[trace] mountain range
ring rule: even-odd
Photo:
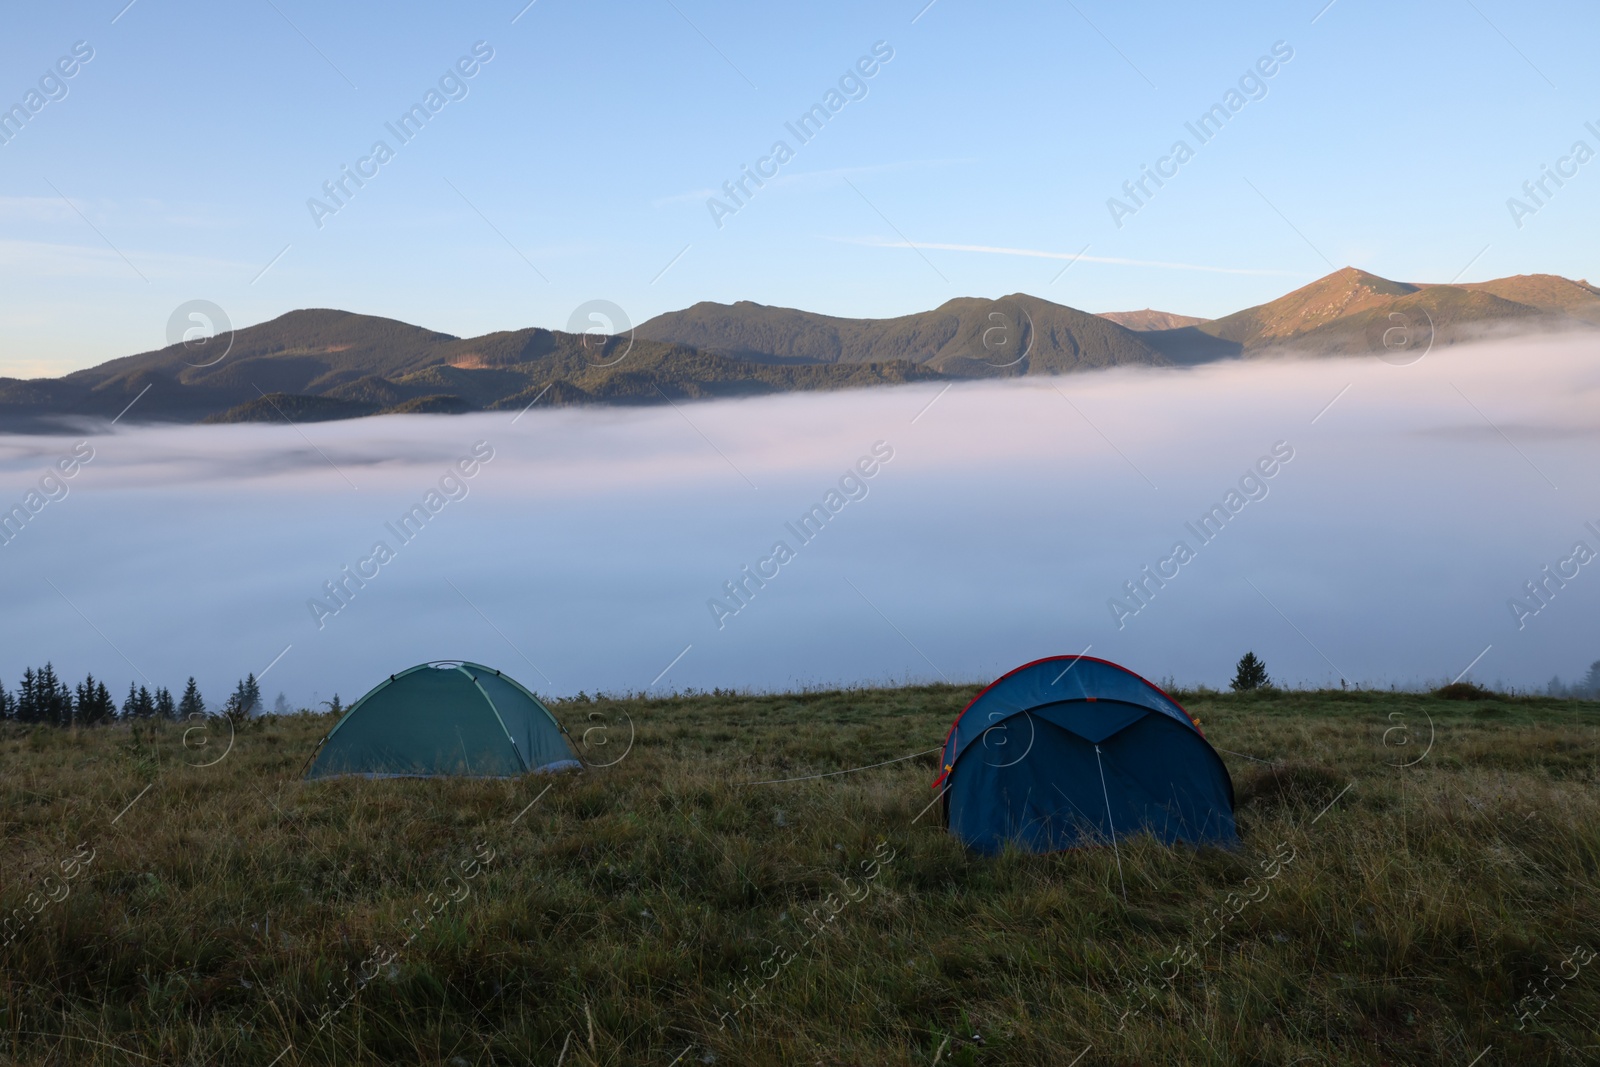
[[[1392,281],[1348,266],[1268,303],[1209,320],[1151,310],[1093,314],[1020,293],[998,299],[957,298],[928,311],[887,319],[850,319],[751,303],[701,303],[648,320],[627,334],[604,336],[530,328],[463,339],[389,319],[325,309],[299,310],[215,339],[199,350],[178,345],[117,359],[55,379],[0,379],[0,426],[16,431],[42,430],[67,417],[113,417],[137,400],[126,420],[183,422],[312,421],[401,412],[446,413],[545,405],[634,404],[910,382],[1062,373],[1127,365],[1184,366],[1219,360],[1296,354],[1320,356],[1383,352],[1385,345],[1447,345],[1494,334],[1600,329],[1600,288],[1554,275],[1524,275],[1471,284],[1420,284]]]

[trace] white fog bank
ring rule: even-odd
[[[916,679],[984,680],[1038,656],[1089,650],[1153,678],[1224,685],[1239,654],[1253,649],[1285,684],[1405,685],[1453,678],[1481,654],[1469,677],[1525,687],[1578,675],[1600,656],[1600,425],[1600,343],[1569,337],[1442,349],[1405,368],[1372,359],[1228,363],[1181,371],[1132,370],[1006,382],[904,387],[660,407],[369,419],[299,426],[115,427],[84,435],[0,438],[0,508],[23,507],[0,552],[7,609],[0,624],[0,680],[13,689],[23,668],[49,660],[72,682],[90,670],[121,695],[131,678],[177,689],[191,673],[214,704],[248,671],[295,703],[359,695],[389,673],[428,659],[467,658],[500,667],[543,694],[716,686],[761,688]]]

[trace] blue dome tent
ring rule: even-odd
[[[1038,660],[1011,671],[979,692],[950,728],[934,788],[942,788],[947,827],[962,842],[981,853],[996,854],[1009,842],[1031,852],[1057,851],[1147,833],[1166,843],[1236,845],[1233,787],[1225,766],[1188,713],[1152,683],[1113,663],[1088,656],[1059,656]]]
[[[383,778],[453,776],[504,777],[580,768],[562,726],[537,697],[509,676],[481,664],[451,660],[418,665],[388,677],[351,706],[314,751],[304,778],[317,779],[351,775]]]

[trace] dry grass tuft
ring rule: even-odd
[[[1235,803],[1238,808],[1252,807],[1264,809],[1284,805],[1307,806],[1318,809],[1331,800],[1349,783],[1349,777],[1334,769],[1313,763],[1295,762],[1246,771],[1235,782]]]

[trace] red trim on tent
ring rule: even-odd
[[[1013,675],[1042,663],[1065,660],[1086,661],[1101,663],[1128,674],[1149,687],[1173,703],[1189,720],[1201,737],[1206,737],[1198,721],[1174,699],[1158,686],[1122,665],[1101,658],[1078,655],[1059,655],[1043,657],[1017,667],[991,682],[976,694],[956,717],[948,731],[941,749],[941,754],[947,748],[957,726],[968,710],[992,688]],[[938,788],[953,768],[947,764],[929,788]],[[1089,697],[1092,702],[1097,698]]]

